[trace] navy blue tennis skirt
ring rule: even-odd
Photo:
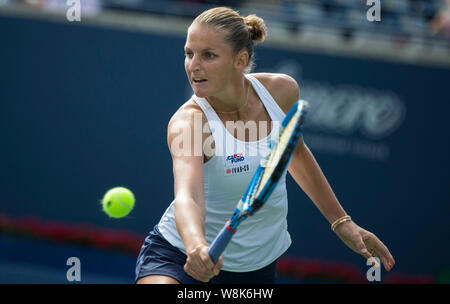
[[[184,270],[184,266],[187,256],[177,248],[171,245],[160,233],[156,225],[146,238],[144,243],[141,249],[137,260],[135,274],[135,281],[143,277],[151,275],[163,275],[171,277],[183,284],[203,284],[203,282],[197,280],[188,275]],[[276,281],[276,260],[273,263],[259,270],[248,272],[230,272],[221,270],[218,276],[213,277],[209,283],[216,284],[274,284]]]

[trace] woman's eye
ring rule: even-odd
[[[211,59],[215,58],[215,54],[208,52],[206,54],[205,52],[205,56],[207,59]]]
[[[185,56],[189,58],[192,58],[193,54],[190,52],[185,52]]]

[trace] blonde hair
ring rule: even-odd
[[[260,43],[265,40],[267,33],[265,24],[263,19],[253,14],[243,17],[236,11],[227,7],[217,7],[205,11],[195,18],[192,24],[200,24],[212,26],[222,30],[225,34],[226,40],[232,47],[236,54],[243,49],[247,50],[249,57],[249,61],[247,67],[246,72],[250,72],[254,66],[254,47],[255,43]]]

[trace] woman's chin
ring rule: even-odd
[[[205,90],[201,90],[193,89],[194,94],[198,97],[203,98],[207,97],[208,95],[206,91]]]

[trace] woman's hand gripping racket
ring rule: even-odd
[[[209,250],[209,254],[213,262],[216,263],[230,241],[240,223],[262,207],[269,197],[283,174],[288,167],[291,159],[292,154],[298,143],[303,125],[309,109],[308,103],[303,100],[299,100],[289,111],[282,123],[278,137],[272,144],[272,148],[269,154],[262,159],[250,183],[238,204],[231,219],[229,219],[212,243]]]

